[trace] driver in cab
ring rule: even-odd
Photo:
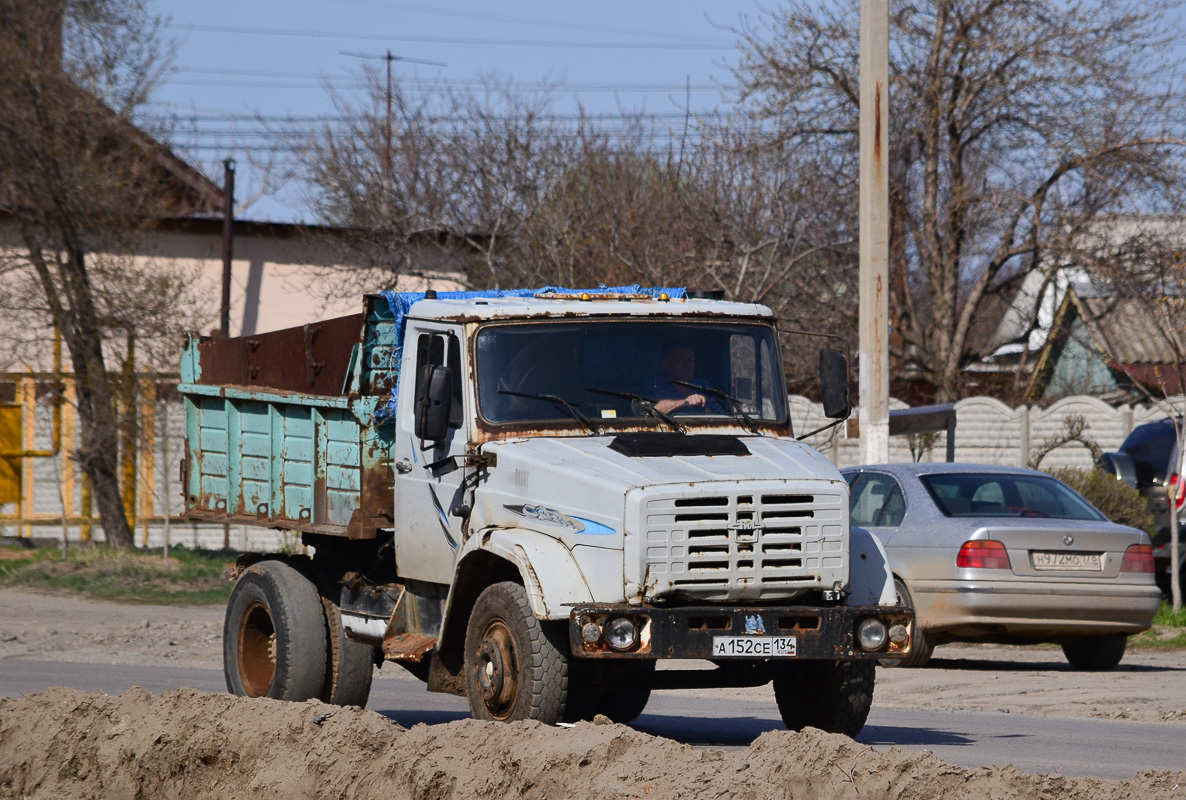
[[[707,381],[695,379],[696,355],[691,346],[681,342],[670,342],[664,345],[660,365],[664,374],[655,378],[647,396],[655,399],[654,408],[663,413],[723,413],[723,409],[718,402],[696,390],[696,386],[712,389]]]

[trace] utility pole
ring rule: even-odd
[[[392,157],[392,63],[394,57],[390,50],[387,50],[385,58],[386,74],[385,152],[384,159],[385,170],[384,174],[385,182],[389,187],[393,172]]]
[[[221,308],[220,315],[220,332],[222,340],[229,338],[230,326],[230,304],[233,252],[234,188],[235,160],[228,158],[224,160],[224,204],[222,250],[223,263]],[[229,550],[229,525],[223,523],[223,550]]]
[[[228,158],[224,160],[224,195],[222,249],[222,276],[220,318],[220,334],[222,338],[229,338],[230,326],[230,304],[233,254],[234,188],[235,160]]]
[[[861,0],[860,11],[859,154],[859,396],[860,462],[866,464],[886,463],[888,459],[889,420],[888,295],[889,198],[888,183],[888,54],[889,20],[888,0]]]
[[[365,59],[385,61],[386,73],[384,157],[384,180],[390,185],[393,171],[392,150],[393,104],[393,89],[392,62],[397,61],[443,67],[447,67],[446,63],[396,56],[388,49],[383,55],[369,54],[345,51],[338,51],[343,55]]]

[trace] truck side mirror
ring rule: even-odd
[[[444,439],[448,434],[453,393],[452,388],[453,379],[450,368],[439,365],[431,365],[420,384],[420,390],[415,401],[415,420],[414,431],[416,436],[423,441],[435,442]]]
[[[839,350],[825,349],[820,351],[819,367],[821,390],[824,413],[828,419],[845,419],[851,414],[847,356]]]

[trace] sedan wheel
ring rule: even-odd
[[[1087,671],[1107,671],[1116,667],[1122,659],[1126,649],[1127,636],[1122,634],[1084,638],[1064,643],[1062,647],[1065,656],[1070,664],[1077,669]]]
[[[880,659],[879,664],[884,667],[922,667],[928,663],[933,653],[935,645],[933,638],[927,635],[922,629],[919,620],[916,615],[910,654],[904,658],[886,659]],[[895,586],[898,604],[914,610],[914,605],[909,591],[904,582],[899,578],[895,578]]]

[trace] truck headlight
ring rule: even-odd
[[[862,649],[869,651],[876,651],[882,648],[885,644],[887,637],[886,627],[882,621],[876,618],[867,618],[858,623],[857,634],[858,642]]]
[[[581,637],[584,642],[588,644],[595,644],[600,640],[602,633],[601,627],[595,621],[587,621],[581,628]]]
[[[611,649],[618,652],[624,652],[634,648],[638,641],[638,629],[634,621],[627,617],[615,617],[608,622],[604,629],[604,640]]]

